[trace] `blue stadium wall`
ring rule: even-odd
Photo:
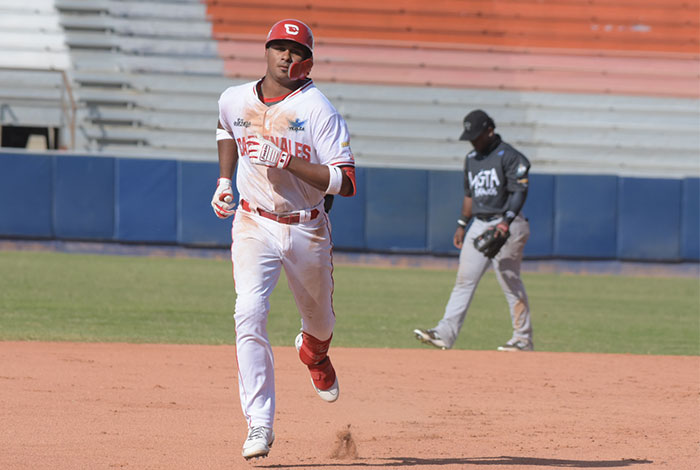
[[[230,245],[230,219],[222,221],[215,217],[210,207],[211,196],[218,173],[218,164],[162,160],[61,155],[0,153],[0,238],[19,238],[104,241],[214,247]],[[524,254],[529,258],[608,259],[672,262],[700,260],[700,182],[699,178],[669,179],[634,178],[605,175],[553,175],[531,174],[531,189],[524,210],[531,223],[531,235]],[[448,255],[457,253],[451,242],[463,195],[461,172],[455,171],[415,170],[359,167],[357,172],[358,196],[351,198],[337,197],[331,214],[334,246],[340,250]]]

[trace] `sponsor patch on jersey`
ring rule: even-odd
[[[497,172],[495,168],[491,168],[489,169],[481,169],[475,176],[470,172],[468,172],[469,185],[475,198],[494,196],[497,196],[499,192],[500,180]]]
[[[348,141],[344,141],[342,142],[341,143],[341,148],[344,148],[349,147],[350,143]]]
[[[527,167],[523,164],[521,164],[517,167],[516,172],[516,177],[520,178],[520,177],[524,176],[527,172]]]
[[[295,131],[296,132],[305,130],[305,126],[306,120],[302,121],[297,118],[294,121],[288,120],[289,124],[289,130]]]
[[[239,117],[233,122],[233,126],[238,127],[243,127],[247,128],[251,126],[252,125],[251,121],[244,120],[244,119]]]

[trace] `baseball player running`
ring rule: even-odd
[[[248,434],[241,453],[245,459],[267,456],[274,440],[273,425],[275,409],[274,362],[266,327],[270,307],[269,299],[283,267],[301,317],[302,331],[295,341],[300,359],[308,368],[315,391],[325,401],[333,403],[339,396],[338,379],[328,353],[335,322],[332,300],[333,286],[333,269],[329,219],[324,206],[324,195],[352,196],[356,192],[354,158],[349,143],[349,134],[345,121],[308,76],[313,64],[313,34],[308,26],[293,18],[274,23],[265,42],[266,73],[262,79],[226,89],[220,96],[217,138],[220,174],[212,201],[213,210],[220,219],[233,215],[231,250],[236,297],[235,308],[236,348],[239,376],[239,393],[242,410],[248,424]],[[230,181],[237,166],[236,186],[240,197],[236,211]]]
[[[503,351],[532,351],[534,347],[530,311],[526,291],[520,276],[520,271],[524,247],[530,232],[528,222],[521,213],[527,194],[530,163],[527,158],[495,134],[495,121],[482,110],[474,110],[463,119],[464,130],[459,140],[469,140],[475,149],[466,156],[464,169],[465,193],[461,214],[453,240],[454,245],[461,250],[457,278],[443,317],[435,328],[413,330],[417,340],[442,349],[449,349],[454,345],[465,319],[477,286],[488,266],[492,265],[509,306],[513,330],[512,338],[497,349]]]

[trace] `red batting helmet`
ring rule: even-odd
[[[314,42],[312,30],[307,25],[300,21],[295,19],[285,19],[274,24],[268,33],[265,45],[267,47],[270,42],[274,40],[289,40],[300,44],[306,48],[313,57]]]

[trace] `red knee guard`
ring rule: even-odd
[[[303,340],[301,348],[299,350],[299,356],[302,362],[307,366],[311,366],[319,364],[327,357],[327,354],[332,337],[324,341],[321,341],[305,332],[303,332]]]

